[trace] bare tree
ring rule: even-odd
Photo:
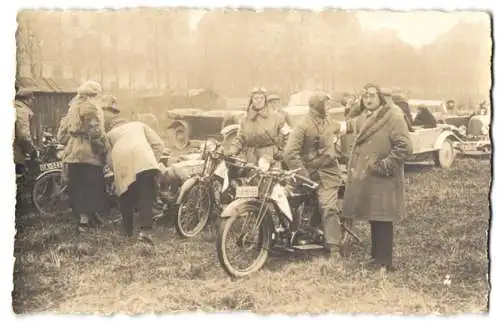
[[[20,77],[22,65],[26,63],[29,65],[30,77],[35,79],[41,77],[42,73],[41,41],[36,33],[36,28],[33,27],[28,12],[19,13],[17,18],[18,26],[16,33],[17,50],[16,71],[16,79]]]

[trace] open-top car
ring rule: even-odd
[[[467,127],[461,127],[460,132],[466,140],[456,145],[456,149],[463,155],[485,155],[491,154],[491,144],[490,129],[491,119],[490,115],[483,115],[477,114],[471,116],[468,121]]]

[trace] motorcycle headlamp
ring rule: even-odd
[[[212,141],[211,139],[206,142],[206,150],[209,152],[214,152],[217,148],[217,144],[213,139]]]
[[[267,172],[270,168],[270,162],[267,158],[263,157],[261,157],[258,161],[258,166],[262,171]]]
[[[217,144],[215,141],[215,140],[210,139],[200,145],[200,151],[214,152],[217,148]]]
[[[460,126],[458,130],[461,135],[464,136],[465,136],[467,132],[466,127],[462,125],[463,126]]]

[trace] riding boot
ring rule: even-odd
[[[334,210],[326,208],[326,209],[322,208],[321,211],[323,230],[325,241],[325,248],[329,250],[339,250],[340,246],[341,236],[341,226],[339,222],[338,217]]]

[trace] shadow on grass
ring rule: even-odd
[[[429,171],[435,168],[436,167],[432,164],[428,163],[407,163],[409,164],[405,164],[405,168],[404,171],[406,172],[413,173],[417,173],[427,171]]]

